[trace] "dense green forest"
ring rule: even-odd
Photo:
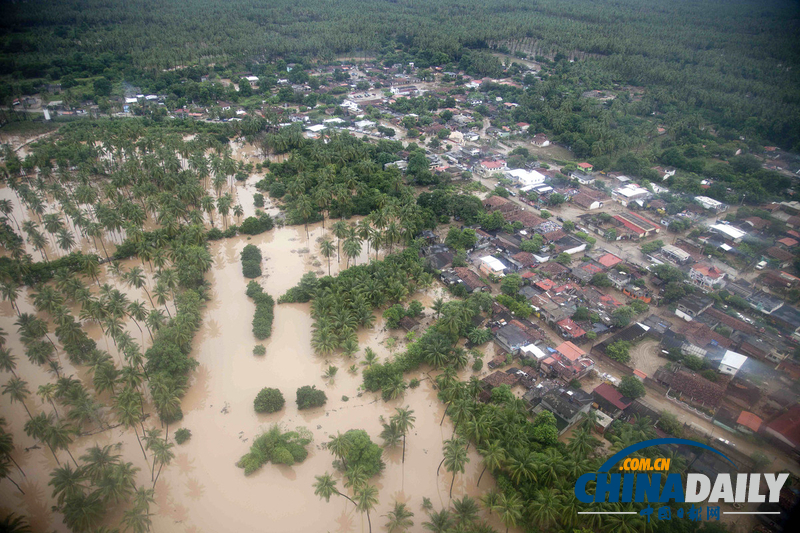
[[[578,57],[575,67],[564,68],[557,74],[564,83],[596,88],[613,82],[648,87],[654,112],[697,113],[713,123],[790,149],[800,144],[800,94],[795,89],[798,85],[798,7],[796,2],[740,0],[691,2],[683,0],[653,3],[642,0],[488,1],[343,1],[322,4],[313,0],[257,2],[252,0],[234,0],[222,3],[203,0],[173,1],[68,0],[56,3],[35,0],[22,3],[5,2],[0,34],[0,75],[9,80],[59,80],[103,76],[110,80],[136,83],[172,74],[163,70],[181,66],[235,63],[258,74],[279,57],[286,61],[333,60],[338,54],[376,55],[388,62],[411,58],[420,66],[458,64],[473,50],[491,48],[555,60]],[[14,94],[7,82],[0,96],[7,98]]]

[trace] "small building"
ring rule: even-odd
[[[547,136],[543,133],[539,133],[534,135],[532,141],[533,145],[540,147],[546,147],[551,144]]]
[[[503,262],[496,258],[492,256],[487,256],[479,258],[481,262],[479,268],[481,272],[487,275],[494,274],[499,276],[503,275],[507,267]]]
[[[476,273],[465,267],[455,267],[454,271],[461,283],[466,288],[468,293],[472,293],[487,290],[489,288]]]
[[[724,238],[738,244],[746,234],[748,233],[727,223],[717,223],[709,227],[711,232],[716,233]]]
[[[784,447],[796,452],[800,452],[800,405],[795,405],[787,411],[769,423],[765,429],[765,433],[770,436],[778,442]]]
[[[679,317],[687,321],[691,321],[713,305],[714,300],[704,295],[694,294],[690,294],[678,300],[675,314]]]
[[[706,196],[697,196],[693,199],[705,209],[719,213],[727,210],[728,206],[721,202]]]
[[[737,429],[742,432],[751,434],[754,433],[758,433],[763,423],[762,419],[753,413],[746,411],[742,411],[736,421]]]
[[[661,254],[670,260],[680,265],[686,264],[691,261],[692,257],[689,253],[682,249],[670,244],[665,244],[661,249]]]
[[[693,265],[689,272],[689,276],[693,283],[701,288],[714,290],[724,287],[725,283],[725,273],[713,266],[706,263],[698,263]]]
[[[592,172],[593,170],[593,165],[589,163],[585,162],[582,162],[577,164],[578,168],[585,172]]]
[[[585,193],[581,192],[571,198],[571,202],[576,205],[586,210],[591,210],[598,209],[603,207],[603,202],[599,201]]]
[[[642,201],[650,197],[651,194],[649,190],[641,187],[634,183],[628,183],[612,191],[612,198],[624,206],[626,206],[638,200]]]
[[[619,417],[631,404],[633,400],[622,395],[617,388],[607,383],[600,383],[592,392],[592,396],[594,400],[599,406],[601,410],[613,418]]]
[[[745,355],[730,350],[726,350],[720,363],[718,369],[720,373],[728,375],[735,376],[748,359]]]
[[[590,411],[593,399],[591,395],[579,389],[575,390],[571,390],[560,388],[551,391],[543,396],[539,405],[536,411],[546,410],[551,412],[556,417],[556,425],[559,431],[559,435],[564,433],[573,425],[584,417]]]
[[[517,169],[509,170],[504,172],[505,177],[511,180],[522,187],[530,187],[544,183],[547,177],[535,170]]]
[[[514,324],[507,324],[499,329],[495,334],[495,340],[504,350],[512,354],[517,354],[523,346],[526,346],[530,344],[530,340],[523,330]]]

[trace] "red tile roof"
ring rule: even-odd
[[[619,409],[623,410],[629,407],[632,402],[630,401],[625,402],[626,398],[614,387],[607,383],[602,383],[594,389],[593,393],[602,398]],[[631,400],[628,397],[627,400]]]
[[[580,358],[586,356],[586,353],[580,348],[571,342],[567,341],[558,346],[556,350],[567,358],[571,361],[575,361]]]
[[[707,264],[708,263],[700,263],[693,266],[691,269],[703,275],[712,279],[717,279],[724,275],[724,273],[715,267]]]
[[[777,418],[767,425],[767,428],[779,434],[796,446],[800,446],[800,405],[795,405],[788,411]]]
[[[621,262],[622,262],[622,259],[610,253],[607,253],[598,259],[598,262],[602,265],[608,268],[611,268]]]
[[[737,424],[744,426],[750,429],[755,432],[759,430],[763,422],[761,418],[754,414],[746,411],[742,411],[737,420]]]
[[[497,160],[499,161],[483,161],[481,162],[481,166],[488,169],[498,169],[502,168],[506,166],[506,162],[502,160]]]
[[[570,335],[574,338],[580,337],[586,334],[586,331],[584,330],[570,318],[566,318],[557,322],[557,325],[566,331]]]
[[[592,168],[592,165],[588,163],[584,162],[580,163],[579,163],[576,165],[580,168],[586,169],[588,168]]]

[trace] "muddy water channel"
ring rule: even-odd
[[[315,476],[334,471],[331,454],[322,446],[331,434],[362,428],[380,445],[381,418],[389,419],[396,407],[408,406],[415,411],[416,425],[408,436],[405,464],[401,463],[402,447],[384,450],[385,471],[369,481],[379,489],[379,505],[371,512],[373,531],[384,531],[385,515],[396,501],[405,502],[415,514],[413,531],[420,531],[427,518],[421,507],[423,497],[430,498],[436,510],[448,505],[451,476],[443,470],[436,476],[444,440],[451,437],[453,429],[448,419],[440,426],[444,409],[431,385],[427,367],[412,375],[423,381],[399,400],[384,403],[376,393],[361,393],[360,360],[367,345],[382,359],[391,356],[389,336],[397,336],[395,351],[404,349],[403,334],[386,330],[379,316],[374,329],[359,332],[360,350],[353,360],[337,355],[326,358],[314,354],[309,343],[312,324],[308,304],[276,304],[272,337],[262,343],[267,348],[264,356],[252,355],[257,342],[250,329],[255,306],[245,294],[247,281],[241,273],[239,253],[247,243],[258,245],[264,257],[263,276],[258,280],[275,299],[297,283],[305,271],[327,272],[327,263],[318,253],[317,240],[324,234],[320,224],[309,227],[309,238],[303,226],[281,228],[250,238],[245,236],[210,243],[215,265],[207,277],[212,286],[211,299],[204,313],[203,325],[193,341],[193,355],[199,364],[183,402],[184,420],[171,428],[185,427],[193,431],[191,440],[174,448],[175,458],[161,473],[156,489],[152,531],[220,532],[225,531],[310,532],[366,532],[368,520],[345,499],[334,496],[328,504],[314,495]],[[9,482],[0,483],[0,508],[29,516],[36,531],[66,531],[60,514],[51,510],[49,473],[57,465],[47,449],[24,450],[36,444],[21,429],[28,416],[19,403],[11,404],[5,395],[0,398],[2,413],[14,434],[17,448],[14,456],[26,471],[22,497]],[[307,460],[289,467],[267,464],[248,478],[235,464],[248,451],[254,437],[277,422],[285,429],[306,428],[314,435]],[[142,469],[137,482],[149,486],[150,475],[132,432],[117,428],[77,440],[70,449],[77,458],[88,446],[123,443],[119,453]],[[9,334],[9,345],[18,357],[18,371],[33,391],[51,377],[28,363],[16,336],[15,315],[7,302],[1,306],[0,326]],[[456,475],[453,498],[468,494],[476,498],[495,484],[490,475],[484,476],[479,490],[475,485],[481,470],[480,457],[471,446],[465,474]],[[281,412],[261,416],[253,410],[253,398],[262,387],[280,388],[287,401]],[[312,384],[325,391],[329,400],[324,407],[299,412],[295,402],[296,388]],[[436,287],[413,295],[428,308],[441,289]],[[89,388],[92,382],[83,369],[72,369],[64,360],[65,372],[80,377]],[[321,377],[328,365],[336,365],[339,370],[333,382]],[[27,402],[35,414],[44,408],[34,394]],[[101,348],[106,348],[98,331],[89,330]],[[32,311],[29,298],[20,302],[23,312]],[[330,270],[335,274],[341,266],[333,259]],[[341,475],[335,472],[339,490],[344,490]],[[117,525],[120,516],[109,517],[109,525]],[[128,330],[139,340],[139,331],[129,325]],[[360,369],[356,375],[347,370],[354,364]],[[0,386],[7,381],[9,373],[0,375]],[[500,523],[492,518],[488,521],[502,531]],[[468,379],[472,370],[466,370],[460,378]],[[367,260],[366,248],[357,263]],[[147,423],[158,426],[155,416]]]

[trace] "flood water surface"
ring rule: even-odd
[[[397,407],[409,406],[416,416],[415,428],[409,433],[404,465],[401,448],[384,450],[385,471],[369,481],[379,489],[379,504],[371,513],[373,531],[384,531],[385,515],[396,501],[405,502],[415,514],[413,531],[419,531],[427,517],[421,507],[423,497],[430,498],[436,510],[448,505],[451,476],[443,470],[436,476],[443,442],[453,435],[449,419],[440,427],[444,406],[438,401],[425,368],[411,376],[421,379],[421,385],[396,401],[384,402],[374,393],[360,393],[363,350],[369,345],[382,360],[391,355],[386,338],[397,337],[395,352],[404,348],[403,334],[385,330],[380,315],[373,329],[359,332],[360,352],[350,360],[339,354],[326,358],[314,354],[310,342],[312,323],[308,304],[276,304],[272,337],[263,342],[267,355],[255,356],[252,349],[258,343],[250,329],[255,306],[245,294],[247,280],[242,275],[239,254],[246,243],[258,245],[264,257],[262,285],[276,300],[308,271],[327,272],[325,260],[319,256],[317,240],[324,234],[320,223],[309,227],[308,238],[304,227],[284,227],[250,238],[245,236],[212,242],[210,248],[215,264],[208,276],[212,289],[201,327],[194,340],[193,356],[199,363],[182,403],[185,419],[170,428],[170,436],[179,426],[191,429],[192,439],[174,448],[175,460],[163,469],[156,488],[152,531],[218,532],[223,531],[310,532],[367,532],[367,520],[345,499],[333,495],[329,504],[314,495],[315,476],[330,472],[338,479],[338,488],[344,492],[343,481],[332,465],[333,457],[323,445],[331,435],[351,429],[364,429],[378,445],[383,416],[387,421]],[[37,444],[21,430],[28,416],[18,403],[12,405],[4,394],[0,404],[18,445],[14,456],[26,471],[22,497],[8,481],[0,484],[0,508],[30,516],[34,531],[66,531],[47,484],[55,462],[48,449],[23,450]],[[258,434],[277,423],[286,430],[304,426],[314,435],[307,460],[291,467],[268,464],[248,477],[236,464]],[[118,428],[78,439],[71,448],[77,458],[88,446],[122,443],[122,455],[141,469],[136,483],[149,486],[150,473],[131,431]],[[18,357],[18,371],[33,390],[52,378],[27,362],[16,334],[15,314],[7,302],[2,307],[2,326],[9,334],[9,345]],[[466,472],[456,476],[452,497],[477,496],[494,485],[491,477],[483,476],[480,489],[475,486],[481,469],[480,458],[471,448]],[[262,387],[274,387],[282,390],[287,405],[279,412],[262,416],[254,412],[253,399]],[[296,389],[308,384],[325,391],[329,400],[324,407],[299,412],[295,403]],[[73,374],[91,388],[91,378],[83,368],[74,369],[64,360],[66,375]],[[432,289],[415,295],[427,308],[438,292]],[[101,348],[106,348],[98,327],[86,328]],[[321,376],[329,364],[339,367],[333,382]],[[27,402],[34,414],[43,408],[34,394]],[[334,274],[342,267],[333,257],[331,267]],[[29,301],[20,301],[23,312],[32,310]],[[138,329],[128,324],[132,336],[141,339]],[[117,525],[120,516],[109,517],[109,525]],[[367,261],[366,248],[357,263]],[[114,278],[104,276],[102,282],[114,283]],[[157,428],[156,417],[146,423]],[[356,364],[357,374],[347,371]]]

